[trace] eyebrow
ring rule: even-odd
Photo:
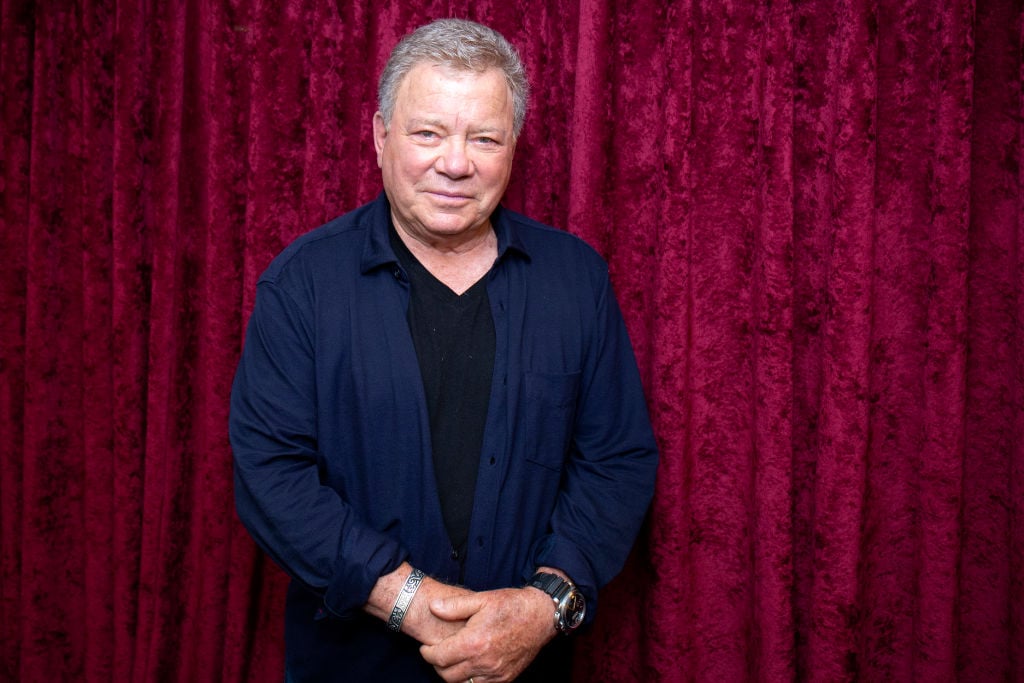
[[[432,127],[447,130],[447,128],[441,120],[433,118],[412,118],[407,121],[405,127],[407,130],[416,128],[422,126]],[[485,134],[488,135],[509,135],[511,130],[498,126],[488,126],[486,127],[470,129],[470,134],[475,135]]]
[[[435,119],[413,118],[407,121],[407,127],[413,127],[425,125],[437,127],[444,127],[440,121],[441,120]]]

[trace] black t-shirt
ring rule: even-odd
[[[491,388],[495,349],[495,331],[484,277],[459,296],[431,274],[404,245],[392,226],[390,235],[393,248],[410,281],[411,299],[407,317],[419,364],[426,396],[431,432],[433,460],[443,517],[454,551],[461,566],[465,565],[470,522]]]

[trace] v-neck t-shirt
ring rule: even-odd
[[[435,474],[443,517],[452,545],[452,557],[464,568],[480,456],[486,422],[494,364],[495,334],[486,285],[486,275],[461,294],[457,294],[432,274],[419,262],[400,238],[392,224],[389,236],[397,258],[409,277],[411,295],[407,318],[420,367],[428,409]]]

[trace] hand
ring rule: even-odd
[[[430,602],[473,594],[467,589],[445,584],[425,576],[409,608],[400,630],[424,644],[434,645],[451,636],[461,629],[465,623],[464,619],[443,619],[434,615],[429,608]],[[412,570],[411,564],[403,563],[398,569],[380,578],[371,592],[365,611],[385,621],[389,618],[396,598]]]
[[[426,576],[411,604],[402,625],[401,631],[411,636],[424,645],[435,645],[452,636],[462,629],[467,621],[463,618],[446,618],[438,616],[430,609],[430,605],[434,602],[472,596],[473,592],[465,588],[449,585]]]
[[[553,603],[550,597],[538,589],[527,587],[518,589],[504,589],[451,597],[430,602],[429,607],[435,617],[448,623],[465,621],[465,628],[436,645],[425,645],[419,649],[425,660],[434,666],[441,677],[450,683],[462,683],[473,677],[475,683],[499,683],[513,680],[531,663],[542,647],[554,637]]]

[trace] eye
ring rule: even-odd
[[[430,141],[438,138],[438,134],[436,132],[429,130],[421,130],[413,132],[413,136],[422,140]]]
[[[500,144],[498,140],[488,136],[479,136],[474,138],[477,144],[488,146],[495,146]]]

